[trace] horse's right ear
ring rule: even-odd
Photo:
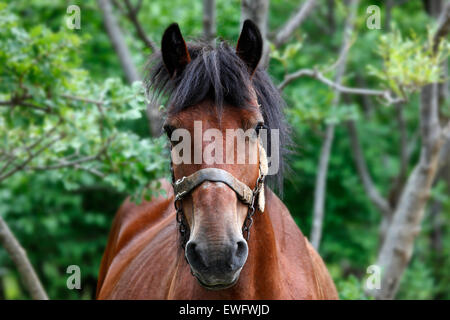
[[[181,32],[177,23],[173,23],[166,29],[163,35],[162,39],[161,48],[163,61],[166,68],[169,73],[170,77],[174,78],[175,77],[181,74],[184,69],[191,59],[185,42],[182,36]]]

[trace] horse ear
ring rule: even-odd
[[[236,52],[239,57],[246,63],[249,68],[249,71],[252,76],[255,71],[257,66],[261,58],[263,49],[263,41],[259,30],[255,23],[248,19],[244,22],[242,30],[237,43]]]
[[[181,74],[184,69],[191,59],[185,42],[182,36],[181,32],[177,23],[173,23],[166,29],[163,35],[162,39],[161,48],[163,61],[166,68],[172,78],[176,76]]]

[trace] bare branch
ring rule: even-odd
[[[443,127],[442,131],[442,135],[444,139],[450,139],[450,122],[449,120],[445,127]]]
[[[59,163],[51,165],[44,166],[28,167],[27,170],[34,170],[38,171],[49,170],[59,169],[69,167],[74,167],[79,164],[92,161],[98,159],[98,155],[94,155],[96,156],[90,156],[71,161],[60,161]]]
[[[406,125],[403,113],[403,104],[395,104],[398,129],[400,133],[400,144],[399,148],[400,152],[400,169],[392,185],[391,189],[388,194],[389,194],[390,202],[392,207],[395,207],[407,177],[407,173],[409,158],[408,143],[407,138]]]
[[[127,8],[127,15],[126,15],[135,28],[136,31],[138,36],[141,41],[143,41],[146,46],[147,47],[153,52],[157,51],[157,45],[148,37],[141,24],[138,18],[138,13],[140,9],[141,5],[141,1],[140,0],[136,6],[137,7],[133,7],[129,0],[124,0],[124,2]]]
[[[321,240],[326,190],[326,183],[329,161],[334,135],[335,124],[331,123],[327,125],[325,139],[322,146],[319,163],[318,172],[316,179],[314,195],[313,222],[311,233],[311,242],[315,249],[318,250]],[[344,37],[340,52],[339,63],[336,68],[335,83],[339,86],[345,73],[346,66],[347,62],[348,50],[347,51],[348,44],[351,40],[351,36],[354,28],[354,23],[359,0],[351,0],[350,7],[350,13],[346,20],[344,32]],[[339,90],[335,90],[334,98],[331,106],[336,107],[339,103],[341,95]]]
[[[298,10],[286,23],[280,30],[276,35],[273,40],[274,46],[278,47],[287,42],[296,29],[298,28],[309,15],[316,4],[317,0],[306,0],[306,2],[302,4]]]
[[[440,41],[446,37],[449,34],[450,30],[450,2],[446,2],[445,6],[439,18],[438,23],[437,31],[435,33],[433,37],[433,48],[434,52],[436,52],[440,43]]]
[[[112,141],[115,139],[116,135],[111,136],[99,150],[96,155],[83,157],[75,160],[69,160],[75,155],[61,159],[58,163],[50,165],[45,166],[27,167],[27,170],[36,170],[38,171],[59,169],[68,167],[72,167],[85,170],[85,168],[80,166],[80,164],[91,162],[96,160],[101,159],[102,156],[107,154],[107,151]],[[98,170],[94,175],[99,175]]]
[[[325,84],[335,90],[341,93],[350,94],[372,96],[379,97],[383,99],[388,104],[394,104],[404,102],[406,98],[400,97],[394,97],[389,90],[377,90],[365,88],[353,88],[344,86],[325,77],[322,73],[317,70],[309,69],[301,69],[293,73],[286,75],[284,79],[278,87],[279,90],[283,90],[286,86],[296,79],[307,76],[308,77],[314,78]]]
[[[139,12],[142,6],[142,2],[143,2],[142,0],[138,0],[134,10],[137,14]]]
[[[351,148],[357,169],[357,170],[366,192],[373,204],[380,210],[383,215],[390,215],[392,212],[388,202],[383,198],[374,184],[367,167],[359,139],[355,123],[354,121],[347,122],[347,127],[350,139],[351,144]]]
[[[5,156],[6,161],[2,167],[0,169],[0,175],[7,170],[12,163],[16,160],[16,156],[15,158],[14,153],[12,153]]]
[[[438,170],[440,170],[447,166],[448,167],[450,167],[450,120],[447,126],[443,131],[442,139],[444,140],[444,143],[442,147],[440,152]]]
[[[329,160],[331,152],[332,144],[334,137],[334,125],[328,125],[326,131],[325,138],[322,145],[319,161],[315,185],[313,217],[313,221],[311,233],[311,243],[316,250],[318,250],[320,243],[322,234],[324,215],[324,210],[326,190],[326,184]]]
[[[94,168],[89,168],[81,166],[75,163],[74,168],[83,171],[85,171],[93,175],[103,179],[106,175],[103,173],[99,171]]]
[[[122,14],[126,15],[127,13],[125,9],[122,5],[122,2],[120,1],[115,0],[111,0],[114,6],[119,9],[119,10]]]
[[[36,151],[32,153],[30,152],[29,156],[21,163],[17,165],[13,168],[7,172],[1,175],[0,176],[0,182],[1,182],[15,173],[23,169],[25,169],[28,164],[36,157],[51,146],[52,145],[58,141],[64,138],[66,136],[63,134],[61,134],[51,140]],[[43,136],[41,141],[41,143],[44,138],[47,138],[47,136]]]
[[[33,299],[38,300],[48,300],[48,297],[32,265],[29,260],[25,251],[9,228],[8,226],[0,215],[0,242],[8,253],[11,259],[17,267],[23,283]]]
[[[44,107],[38,106],[31,102],[26,101],[27,97],[23,96],[24,97],[14,97],[13,99],[6,101],[0,101],[0,106],[9,107],[16,107],[16,106],[20,107],[24,107],[31,108],[37,110],[42,111],[46,113],[50,113],[52,110],[50,107],[46,106]]]
[[[125,43],[122,33],[112,12],[109,0],[97,0],[103,14],[106,29],[120,60],[128,81],[130,83],[140,80],[140,76],[138,74],[131,58],[131,55]],[[157,46],[152,40],[148,38],[143,28],[138,19],[138,13],[141,3],[139,2],[137,6],[134,8],[129,0],[124,1],[127,11],[126,15],[135,28],[138,36],[145,44],[149,48],[154,52],[157,51]],[[150,133],[154,136],[158,136],[160,133],[160,129],[162,126],[162,118],[158,109],[159,106],[151,103],[147,105],[147,116],[150,126]]]
[[[81,97],[64,94],[60,96],[66,99],[78,101],[87,103],[91,103],[97,105],[103,105],[103,101],[90,99],[88,98]]]
[[[131,83],[141,79],[136,69],[130,52],[126,44],[121,30],[113,13],[111,4],[109,0],[97,0],[99,6],[102,13],[105,27],[112,44],[117,54],[123,70],[128,82]]]

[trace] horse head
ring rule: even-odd
[[[281,99],[265,73],[257,68],[262,54],[263,42],[257,26],[248,19],[243,26],[235,49],[223,42],[219,43],[217,48],[201,43],[186,44],[177,24],[172,24],[163,34],[159,63],[150,70],[150,86],[157,92],[168,94],[167,113],[164,129],[171,142],[172,174],[178,221],[180,225],[185,256],[193,274],[203,287],[216,290],[227,288],[236,283],[248,256],[247,238],[255,211],[264,211],[264,179],[267,172],[267,157],[260,138],[261,129],[272,126],[279,129],[282,116],[277,104]]]

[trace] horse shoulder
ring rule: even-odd
[[[280,253],[279,261],[284,271],[286,285],[289,289],[289,298],[294,299],[337,299],[337,293],[334,284],[322,259],[310,244],[292,217],[288,209],[280,199],[270,190],[266,191],[267,203],[271,203],[269,210],[270,217],[275,233],[278,252]]]
[[[170,213],[170,207],[173,203],[173,190],[170,184],[167,180],[161,179],[161,188],[166,191],[166,196],[161,195],[153,197],[150,201],[143,201],[139,204],[133,203],[128,197],[121,206],[114,217],[108,239],[106,248],[101,261],[98,281],[97,286],[97,297],[98,297],[106,277],[111,266],[121,251],[126,247],[145,230],[156,227],[161,220]]]
[[[320,295],[320,299],[336,300],[339,299],[337,291],[334,283],[330,275],[322,258],[306,238],[307,249],[313,263],[314,275],[316,280]]]

